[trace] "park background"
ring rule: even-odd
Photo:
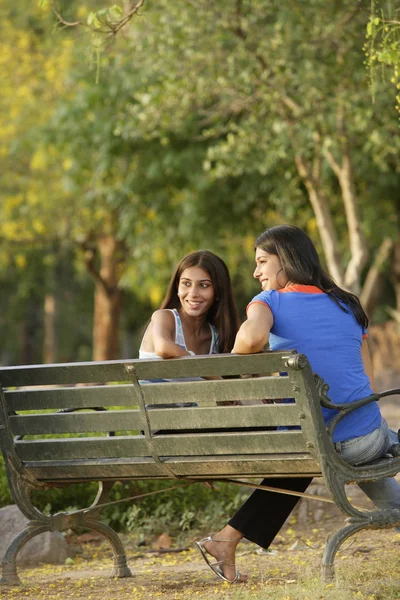
[[[0,176],[0,363],[4,365],[135,358],[145,323],[163,298],[171,271],[184,253],[204,247],[218,253],[228,263],[242,319],[247,301],[259,290],[253,278],[255,237],[266,228],[287,221],[305,229],[316,243],[326,267],[340,285],[360,295],[371,320],[370,343],[380,387],[395,387],[399,379],[400,321],[400,249],[399,76],[400,54],[398,12],[390,2],[255,0],[166,0],[111,3],[77,0],[65,2],[0,0]],[[166,499],[109,511],[106,518],[114,527],[156,531],[168,527],[180,532],[223,519],[240,501],[235,491],[225,490],[216,498],[209,489],[195,490]],[[0,505],[11,502],[3,470],[0,485]],[[117,494],[130,496],[140,485],[123,485]],[[73,491],[69,502],[79,502],[80,492]],[[58,509],[55,491],[52,509]]]

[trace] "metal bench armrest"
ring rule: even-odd
[[[400,394],[400,388],[396,388],[373,394],[354,402],[341,404],[335,404],[328,396],[329,385],[318,375],[314,373],[314,380],[319,393],[321,406],[333,410],[340,411],[330,421],[326,429],[331,438],[335,428],[340,421],[346,416],[361,407],[369,404],[372,402],[377,402],[382,398],[393,395]]]

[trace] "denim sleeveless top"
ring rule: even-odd
[[[175,321],[175,343],[176,343],[191,354],[194,355],[194,352],[188,350],[185,341],[181,320],[177,309],[168,309],[173,313]],[[211,331],[211,340],[209,354],[215,354],[219,353],[219,340],[218,333],[214,325],[210,323],[209,324]],[[203,379],[202,377],[193,377],[191,378],[156,379],[150,380],[141,380],[140,384],[146,384],[167,382],[176,381],[199,381]],[[149,405],[145,405],[147,409],[158,408],[173,408],[194,407],[198,404],[194,402],[188,402],[186,403]],[[153,359],[164,360],[154,352],[142,351],[143,339],[139,351],[139,359]]]
[[[190,354],[194,354],[193,352],[188,350],[186,344],[183,331],[181,320],[177,309],[167,309],[173,313],[175,322],[175,343],[182,347],[186,351],[190,352]],[[220,352],[218,346],[219,342],[219,338],[218,333],[214,325],[209,322],[209,326],[211,330],[211,341],[210,345],[209,354],[216,354]],[[156,358],[161,359],[155,352],[149,352],[142,350],[143,339],[139,351],[139,358],[142,359]]]

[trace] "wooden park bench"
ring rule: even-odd
[[[45,531],[90,528],[105,535],[113,547],[114,559],[113,577],[131,577],[122,543],[114,531],[98,519],[114,482],[131,480],[178,479],[184,481],[240,481],[244,478],[322,476],[336,504],[348,516],[348,523],[331,538],[326,547],[322,562],[324,579],[333,579],[335,555],[343,541],[359,530],[370,528],[388,528],[400,525],[400,510],[380,510],[364,511],[350,504],[345,492],[345,484],[395,475],[400,469],[400,458],[387,458],[370,465],[353,467],[344,462],[334,449],[331,436],[335,422],[357,406],[400,391],[394,390],[374,395],[350,406],[336,406],[340,411],[328,431],[325,427],[320,406],[333,407],[327,397],[328,386],[311,372],[307,357],[292,351],[241,356],[221,355],[162,360],[130,360],[10,367],[0,368],[0,438],[9,484],[14,500],[29,521],[26,527],[11,543],[4,555],[2,585],[20,584],[16,568],[16,556],[28,540]],[[93,504],[85,509],[48,515],[43,514],[31,503],[30,494],[34,488],[48,488],[92,481],[99,482],[99,491]],[[149,383],[148,380],[220,376],[224,379]],[[253,401],[242,405],[228,405],[233,401]],[[197,403],[194,407],[176,406],[188,402]],[[293,398],[293,403],[278,402],[284,398]]]

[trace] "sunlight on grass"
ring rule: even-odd
[[[222,598],[229,600],[390,600],[400,599],[400,578],[398,574],[398,556],[400,536],[391,530],[362,532],[346,543],[336,557],[336,582],[326,584],[320,579],[321,560],[326,536],[333,523],[327,525],[327,529],[317,528],[302,530],[291,522],[271,548],[271,552],[260,551],[255,544],[242,543],[236,557],[240,572],[249,574],[249,583],[242,585],[231,585],[221,581],[211,573],[192,546],[192,535],[186,539],[187,550],[182,552],[158,553],[154,550],[154,538],[150,539],[145,547],[138,545],[138,538],[134,533],[122,536],[133,578],[110,579],[113,563],[111,546],[99,537],[97,541],[81,544],[79,553],[64,566],[48,565],[37,569],[21,570],[22,588],[11,588],[3,596],[0,588],[0,599],[54,600],[82,598],[86,600],[145,600],[161,598],[165,600],[216,600]]]

